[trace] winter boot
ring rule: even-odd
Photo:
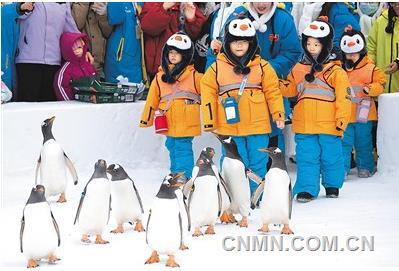
[[[329,198],[338,198],[339,194],[339,189],[337,188],[331,187],[327,187],[329,188],[325,188],[326,192],[326,197]]]
[[[372,176],[373,176],[374,173],[373,173],[366,169],[359,169],[358,172],[358,177],[361,178],[368,178]]]
[[[305,203],[312,201],[314,199],[312,195],[309,193],[305,192],[301,192],[297,194],[297,198],[296,198],[298,202]]]

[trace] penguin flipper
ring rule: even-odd
[[[232,194],[228,188],[227,184],[223,177],[222,177],[220,173],[218,174],[220,182],[222,185],[225,191],[229,198],[230,203],[232,200],[232,196],[231,196]]]
[[[183,244],[184,246],[183,239],[183,232],[182,219],[180,211],[178,216],[179,220],[180,234],[180,248]]]
[[[218,183],[217,187],[218,199],[218,213],[217,217],[220,217],[222,208],[222,197],[220,188],[220,184]]]
[[[258,202],[260,197],[264,191],[265,181],[264,179],[263,181],[261,181],[253,194],[251,200],[251,209],[255,209],[256,206]]]
[[[258,185],[262,182],[263,179],[256,174],[252,171],[250,169],[246,169],[246,173],[247,177],[253,181]]]
[[[151,217],[151,208],[149,211],[148,220],[147,218],[146,232],[145,230],[146,234],[146,244],[148,244],[148,233],[149,225]]]
[[[289,186],[289,198],[288,196],[289,202],[289,219],[291,219],[292,209],[293,199],[292,190],[292,186],[290,181]]]
[[[111,201],[112,199],[110,194],[109,201],[109,207],[108,214],[107,225],[110,219],[111,207]]]
[[[21,220],[20,236],[20,250],[22,254],[23,252],[23,237],[25,225],[25,221],[24,214]]]
[[[54,217],[52,212],[50,211],[51,216],[54,226],[55,229],[57,234],[58,242],[58,247],[60,246],[61,240],[60,236],[59,227]]]
[[[74,226],[79,218],[80,212],[83,205],[84,199],[86,193],[86,189],[87,185],[82,193],[78,207],[75,218],[74,222]]]
[[[77,185],[78,181],[78,176],[75,168],[72,162],[64,152],[64,156],[67,167],[69,170],[72,176],[74,183],[74,185]]]
[[[144,212],[144,210],[141,198],[137,189],[135,185],[133,180],[129,178],[131,180],[135,193],[140,205],[142,215]]]
[[[184,184],[183,191],[183,195],[188,198],[190,194],[190,191],[192,191],[194,186],[194,183],[196,176],[194,176]]]
[[[185,201],[183,199],[183,205],[184,203],[185,210],[187,214],[188,224],[188,231],[192,230],[191,229],[191,218],[188,207]]]
[[[37,162],[35,173],[35,185],[37,185],[37,181],[39,170],[41,163],[41,156],[39,156],[39,158]]]

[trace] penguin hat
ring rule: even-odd
[[[247,65],[254,57],[259,50],[255,27],[249,18],[245,17],[240,13],[233,19],[225,25],[224,34],[224,40],[222,50],[230,61],[235,65],[234,70],[235,74],[241,74],[246,75],[250,73],[250,69]],[[248,41],[249,45],[248,51],[241,57],[239,57],[232,52],[230,46],[232,42],[243,41],[243,40]]]
[[[193,58],[194,52],[194,45],[189,36],[182,32],[179,32],[174,34],[168,39],[163,48],[161,62],[161,66],[164,72],[164,75],[162,75],[162,80],[163,82],[172,84],[176,82],[178,77],[183,71],[191,62]],[[181,62],[175,64],[171,63],[169,57],[169,51],[174,50],[181,54],[182,58]]]
[[[341,37],[340,42],[340,48],[344,54],[359,54],[360,58],[355,63],[351,60],[344,57],[344,64],[346,69],[352,69],[367,53],[366,45],[366,41],[364,35],[359,31],[353,29],[351,25],[349,25],[345,28],[344,32]]]
[[[306,59],[311,62],[312,66],[310,73],[305,75],[305,81],[312,82],[315,78],[313,73],[322,71],[323,67],[322,65],[327,62],[330,58],[331,52],[333,47],[333,43],[334,31],[332,26],[328,22],[327,16],[321,16],[316,20],[314,21],[306,27],[302,34],[302,46],[304,50]],[[319,54],[316,58],[311,55],[307,48],[308,38],[313,38],[318,40],[322,44],[322,48]]]

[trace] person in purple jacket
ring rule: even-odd
[[[57,100],[64,101],[73,100],[73,91],[70,85],[71,80],[77,80],[84,76],[96,76],[96,70],[94,66],[87,61],[85,56],[88,50],[88,39],[86,34],[74,33],[67,32],[62,34],[60,40],[61,52],[64,59],[66,61],[56,74],[54,78],[54,83],[53,83]]]
[[[31,102],[46,101],[56,101],[55,93],[53,87],[53,83],[54,75],[60,67],[61,62],[60,41],[60,37],[63,32],[73,32],[80,33],[71,14],[71,10],[70,3],[43,2],[35,2],[33,11],[27,12],[19,17],[18,22],[20,25],[20,34],[16,53],[17,85],[18,88],[17,101]]]

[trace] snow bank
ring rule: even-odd
[[[399,125],[397,125],[399,114],[399,93],[395,93],[393,94],[384,94],[379,96],[378,103],[379,104],[378,111],[378,115],[379,119],[377,133],[377,145],[379,157],[378,162],[378,172],[383,175],[390,174],[398,174],[399,162]]]
[[[135,168],[150,165],[154,167],[169,168],[168,152],[164,146],[165,136],[156,135],[153,128],[138,129],[139,120],[145,102],[118,104],[94,104],[72,101],[70,102],[22,103],[11,103],[2,105],[2,144],[3,193],[7,193],[7,189],[13,186],[7,184],[12,181],[14,175],[25,175],[33,177],[25,181],[29,186],[33,184],[36,162],[39,156],[43,138],[41,131],[41,125],[44,120],[52,116],[56,116],[53,126],[53,135],[74,163],[78,172],[90,172],[95,162],[99,159],[104,159],[109,163],[116,163]],[[220,151],[220,147],[216,139],[210,133],[205,133],[200,137],[195,139],[193,144],[196,158],[203,147],[213,146],[218,154]],[[215,160],[219,159],[219,154]]]

